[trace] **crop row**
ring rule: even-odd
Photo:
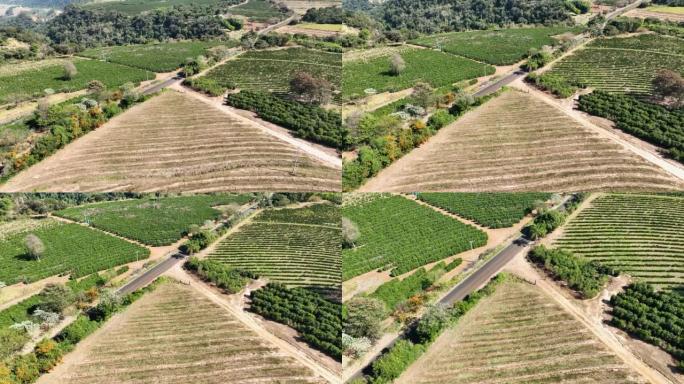
[[[628,273],[658,285],[671,288],[684,282],[684,276],[681,272],[684,268],[684,221],[684,199],[670,196],[648,195],[607,195],[596,199],[575,218],[566,225],[562,237],[554,244],[571,251],[576,255],[599,261],[603,264]]]
[[[315,292],[301,288],[289,289],[279,284],[269,284],[262,288],[251,292],[250,297],[250,309],[267,318],[287,325],[300,332],[302,339],[314,347],[336,359],[341,359],[342,308],[340,304],[330,302]]]
[[[456,32],[432,35],[412,41],[420,45],[441,49],[445,52],[454,54],[495,65],[508,65],[513,64],[523,59],[531,49],[540,49],[544,46],[552,46],[558,41],[551,36],[572,31],[570,27],[543,27],[539,28],[518,28],[495,30]]]
[[[491,228],[502,228],[512,226],[520,221],[538,205],[541,205],[552,196],[548,193],[419,193],[418,198],[423,201],[452,213],[473,221],[483,226]]]
[[[343,281],[376,269],[390,270],[393,276],[405,273],[423,265],[449,257],[471,249],[486,245],[487,235],[474,227],[466,224],[402,197],[376,194],[375,198],[369,198],[359,204],[344,206],[341,213],[358,227],[360,235],[353,248],[342,250],[343,266]]]
[[[109,232],[153,246],[158,246],[171,244],[182,238],[191,225],[202,225],[205,221],[217,219],[222,213],[213,206],[235,204],[242,205],[251,199],[249,195],[199,195],[118,201],[79,206],[56,212],[55,214],[73,220],[86,223]]]
[[[0,242],[0,280],[12,285],[21,281],[31,282],[47,277],[65,273],[69,273],[74,277],[80,277],[116,266],[147,258],[149,254],[149,250],[123,240],[77,224],[64,224],[56,222],[52,225],[44,226],[30,232],[11,235]],[[45,249],[44,254],[37,260],[29,256],[25,243],[25,238],[30,233],[38,237],[44,245]]]
[[[435,87],[447,86],[460,81],[493,74],[495,70],[492,66],[476,62],[472,60],[433,50],[409,47],[393,49],[376,56],[372,54],[370,59],[345,60],[343,67],[342,90],[342,98],[356,98],[365,96],[364,90],[371,88],[378,92],[393,92],[413,87],[418,82],[425,82]],[[396,76],[390,73],[390,59],[393,54],[399,54],[405,63],[405,68]]]

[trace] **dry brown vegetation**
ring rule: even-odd
[[[542,191],[590,190],[648,190],[652,191],[682,188],[681,182],[645,160],[630,152],[621,145],[587,128],[558,109],[528,94],[517,91],[508,91],[467,114],[450,126],[444,128],[424,145],[400,159],[362,187],[361,191]]]
[[[131,306],[119,318],[115,318],[98,333],[85,341],[88,345],[79,347],[57,371],[42,378],[41,382],[66,384],[89,383],[205,383],[262,383],[267,382],[290,383],[325,383],[323,379],[315,377],[310,370],[266,343],[227,312],[189,286],[171,282],[162,285]]]
[[[7,183],[1,190],[8,191],[165,191],[186,192],[235,191],[331,191],[340,189],[340,171],[311,158],[299,149],[274,137],[247,121],[227,114],[215,107],[195,98],[173,91],[168,91],[132,109],[95,131],[72,143],[49,158],[21,173]]]
[[[486,383],[490,384],[505,383],[640,383],[645,382],[606,348],[580,322],[576,320],[537,287],[521,281],[509,281],[498,287],[495,293],[481,302],[459,322],[457,326],[439,337],[426,353],[401,376],[397,383]]]

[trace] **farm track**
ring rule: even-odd
[[[573,383],[591,382],[596,383],[644,383],[644,379],[622,362],[587,329],[538,288],[525,282],[512,281],[499,286],[493,295],[483,300],[454,327],[438,338],[428,351],[399,378],[395,383],[444,383],[457,381],[461,383],[523,383],[527,382],[544,383],[562,382]]]
[[[201,101],[176,92],[167,92],[133,108],[97,130],[81,138],[44,161],[21,173],[0,189],[9,192],[38,190],[47,191],[130,191],[148,192],[165,191],[202,192],[227,191],[327,191],[339,189],[339,172],[307,156],[292,146],[265,133],[253,124],[239,117],[229,115]]]
[[[167,283],[148,294],[125,311],[111,319],[102,329],[82,342],[77,350],[67,356],[65,363],[59,366],[51,373],[40,378],[39,383],[107,383],[144,382],[167,383],[200,382],[210,384],[217,383],[256,383],[275,380],[285,383],[322,383],[326,382],[297,360],[262,338],[232,314],[194,288],[177,283]]]
[[[562,111],[530,95],[517,91],[508,91],[465,115],[455,123],[444,128],[425,144],[397,161],[359,189],[363,192],[378,191],[404,192],[419,191],[531,191],[603,190],[658,191],[682,188],[684,183],[603,136],[587,128]]]

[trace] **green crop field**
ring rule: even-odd
[[[288,91],[290,81],[297,72],[306,72],[326,79],[338,87],[341,80],[341,54],[296,47],[282,50],[249,51],[210,71],[203,77],[216,82],[220,86],[227,87],[234,85],[241,89],[280,92]]]
[[[148,257],[149,250],[126,241],[77,224],[63,223],[51,219],[29,220],[5,223],[0,228],[0,281],[10,284],[26,281],[32,282],[51,276],[68,273],[76,278]],[[45,249],[43,257],[39,260],[29,259],[24,241],[29,234],[34,234],[43,242]]]
[[[554,243],[558,246],[571,251],[576,255],[600,262],[648,282],[659,288],[671,288],[684,283],[684,205],[684,198],[680,197],[652,195],[607,195],[596,199],[564,227],[563,236]]]
[[[114,0],[112,1],[100,1],[83,4],[79,7],[90,10],[114,11],[129,15],[134,15],[158,9],[167,9],[175,6],[190,5],[215,5],[223,2],[226,0],[130,0],[122,1]],[[235,3],[239,2],[236,0]]]
[[[491,228],[501,228],[513,226],[531,212],[537,202],[546,202],[552,195],[548,193],[525,193],[420,193],[419,199],[447,211],[473,221],[483,226]]]
[[[493,74],[495,70],[492,66],[450,54],[428,49],[424,49],[413,47],[382,47],[345,54],[343,66],[342,94],[343,98],[355,98],[365,96],[365,90],[371,88],[378,92],[397,91],[412,87],[418,82],[425,82],[430,84],[434,87],[446,86],[460,81]],[[390,59],[395,54],[399,54],[405,62],[405,69],[398,75],[389,74]]]
[[[349,197],[342,209],[342,215],[352,221],[359,229],[360,235],[353,248],[342,250],[343,270],[343,281],[359,275],[376,269],[391,270],[391,274],[396,276],[410,271],[418,267],[485,245],[487,241],[487,235],[478,229],[403,197],[379,194],[365,194]]]
[[[249,0],[248,2],[234,7],[229,10],[230,14],[244,16],[248,18],[252,21],[263,22],[269,21],[271,19],[282,19],[285,14],[275,7],[271,2],[264,0]]]
[[[252,198],[248,195],[196,195],[188,196],[142,199],[97,203],[69,208],[56,212],[55,215],[81,222],[86,222],[95,227],[149,245],[158,246],[171,244],[179,240],[192,224],[201,225],[207,220],[213,220],[220,217],[222,212],[212,207],[222,205],[237,204],[242,205]]]
[[[169,72],[178,68],[184,63],[187,58],[194,58],[200,55],[205,55],[207,49],[217,46],[222,45],[229,47],[233,47],[237,45],[237,41],[215,41],[192,41],[138,45],[114,46],[88,49],[78,54],[79,55],[99,60],[105,60],[111,62],[143,69],[155,72]]]
[[[285,209],[273,213],[268,210],[261,213],[248,223],[219,243],[209,257],[236,268],[245,269],[291,287],[309,287],[338,289],[340,282],[341,257],[340,253],[341,233],[338,219],[332,225],[328,224],[330,213],[313,207]],[[322,218],[314,218],[306,224],[302,218],[315,214],[315,212],[321,212]],[[288,210],[292,215],[292,221],[286,220]]]
[[[554,65],[546,74],[557,76],[569,83],[583,84],[590,87],[610,92],[640,95],[648,95],[652,93],[651,82],[659,69],[668,69],[679,72],[684,74],[684,40],[678,38],[659,35],[641,35],[632,37],[622,38],[599,39],[591,42],[584,48],[577,51]]]
[[[522,28],[495,30],[457,32],[433,35],[415,39],[412,43],[428,47],[437,48],[445,52],[462,56],[494,65],[508,65],[513,64],[523,59],[531,49],[539,49],[546,45],[553,45],[556,41],[553,36],[568,32],[574,32],[575,28],[567,27],[542,27],[540,28]]]
[[[7,103],[15,99],[20,100],[30,99],[44,95],[44,90],[49,88],[57,92],[71,92],[85,89],[90,80],[98,80],[110,88],[118,87],[128,82],[138,83],[145,80],[155,78],[155,74],[144,70],[127,66],[95,60],[77,59],[50,59],[43,62],[30,62],[18,64],[7,64],[0,66],[0,104]],[[78,72],[74,78],[70,80],[64,79],[64,63],[72,60]]]

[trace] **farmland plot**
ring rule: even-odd
[[[342,87],[342,97],[347,98],[365,97],[365,90],[371,88],[379,92],[392,92],[413,87],[418,82],[426,82],[435,87],[446,86],[464,80],[493,74],[495,69],[491,66],[453,55],[433,50],[413,47],[384,47],[367,50],[353,52],[344,55]],[[401,55],[405,63],[405,69],[398,75],[393,75],[389,73],[390,58],[395,54]]]
[[[249,51],[213,69],[203,76],[210,80],[214,80],[218,84],[227,88],[232,84],[241,89],[278,92],[286,92],[289,88],[289,82],[297,72],[306,72],[326,79],[338,87],[341,80],[341,65],[342,55],[338,53],[333,53],[298,47],[285,49],[257,51]]]
[[[80,5],[80,7],[91,10],[114,11],[122,13],[131,16],[159,9],[166,9],[177,6],[190,5],[215,5],[225,2],[225,0],[127,0],[125,1],[95,1]],[[228,0],[234,4],[238,4],[241,0]]]
[[[341,257],[340,253],[341,235],[339,220],[332,225],[317,219],[312,219],[311,224],[301,223],[301,217],[310,215],[317,208],[298,208],[294,209],[284,209],[275,216],[268,211],[262,212],[248,224],[243,226],[219,243],[209,257],[236,268],[248,270],[273,281],[282,283],[290,287],[311,287],[329,289],[336,289],[340,286]],[[286,220],[287,211],[292,211],[293,220]]]
[[[224,309],[200,294],[191,287],[170,282],[160,286],[133,304],[123,313],[114,318],[97,334],[88,339],[88,343],[72,353],[82,355],[82,359],[70,359],[68,355],[65,363],[41,379],[42,383],[78,384],[83,383],[119,383],[142,382],[171,383],[200,382],[206,384],[258,382],[325,383],[323,379],[315,376],[312,371],[263,340]]]
[[[167,245],[179,241],[192,224],[201,226],[206,220],[214,220],[220,217],[222,213],[213,206],[235,204],[242,205],[250,200],[250,195],[197,195],[189,196],[171,197],[108,202],[72,207],[56,212],[56,215],[77,221],[86,222],[95,227],[153,246]]]
[[[102,191],[152,191],[197,192],[233,191],[328,191],[339,190],[340,180],[339,171],[310,158],[298,149],[274,137],[242,119],[228,115],[200,100],[175,92],[169,91],[129,110],[99,129],[86,135],[49,158],[14,177],[2,188],[7,191]]]
[[[0,280],[10,285],[23,281],[31,282],[63,273],[68,273],[75,277],[80,277],[116,266],[147,258],[149,254],[149,250],[126,241],[77,224],[64,224],[52,219],[34,220],[4,223],[2,227],[20,226],[18,230],[0,230],[5,233],[0,238]],[[44,255],[37,261],[27,255],[25,240],[29,234],[33,234],[41,240],[45,247]]]
[[[572,31],[571,27],[543,27],[541,28],[521,28],[447,33],[427,36],[412,41],[416,44],[439,49],[445,52],[454,54],[495,65],[508,65],[513,64],[523,59],[531,49],[540,49],[546,45],[553,45],[557,40],[552,36]]]
[[[574,219],[566,224],[562,237],[556,241],[555,245],[573,252],[573,254],[594,260],[641,279],[658,288],[673,288],[684,283],[684,205],[684,198],[654,195],[645,196],[637,195],[607,195],[596,199]]]
[[[511,281],[498,286],[494,294],[484,299],[458,322],[456,326],[442,334],[421,358],[416,361],[396,382],[400,384],[411,383],[560,383],[579,383],[583,382],[602,383],[646,383],[630,369],[592,335],[589,331],[538,288],[527,283]]]
[[[92,48],[79,53],[79,55],[99,60],[104,60],[111,62],[156,72],[168,72],[177,69],[184,63],[187,58],[194,58],[200,55],[205,55],[208,49],[220,45],[232,47],[238,43],[234,41],[215,41],[192,41],[119,46]]]
[[[488,228],[503,228],[513,226],[531,212],[537,202],[544,202],[550,198],[552,194],[544,193],[533,193],[421,193],[417,198],[432,205],[475,222]]]
[[[358,226],[360,234],[354,248],[342,250],[343,270],[343,281],[376,269],[390,270],[393,276],[402,274],[424,265],[485,245],[487,241],[487,235],[474,227],[442,214],[428,207],[423,206],[403,197],[377,194],[365,194],[361,199],[349,198],[342,210],[342,214]]]
[[[50,59],[43,62],[29,62],[18,64],[7,64],[0,66],[0,104],[8,103],[12,99],[25,100],[45,95],[44,90],[49,88],[57,92],[71,92],[85,89],[91,80],[99,80],[109,88],[114,88],[129,82],[137,83],[146,80],[155,78],[155,74],[144,70],[127,66],[95,60],[77,59]],[[71,79],[64,79],[64,64],[69,61],[73,62],[77,70],[77,74]]]
[[[632,37],[603,39],[593,41],[584,48],[563,59],[552,67],[547,73],[558,76],[570,83],[581,83],[593,88],[618,93],[623,93],[646,96],[652,93],[651,82],[659,69],[669,69],[680,73],[684,72],[684,40],[677,38],[651,34]]]
[[[465,115],[455,123],[442,129],[424,145],[395,162],[364,185],[360,191],[404,192],[419,191],[536,191],[647,190],[652,191],[682,188],[682,183],[650,163],[626,150],[620,145],[600,136],[581,125],[561,111],[530,95],[516,91],[506,91],[501,95]]]
[[[246,17],[251,21],[264,22],[270,21],[272,19],[282,19],[284,15],[273,3],[267,0],[248,0],[245,4],[241,4],[230,9],[229,12],[233,15],[240,15]]]

